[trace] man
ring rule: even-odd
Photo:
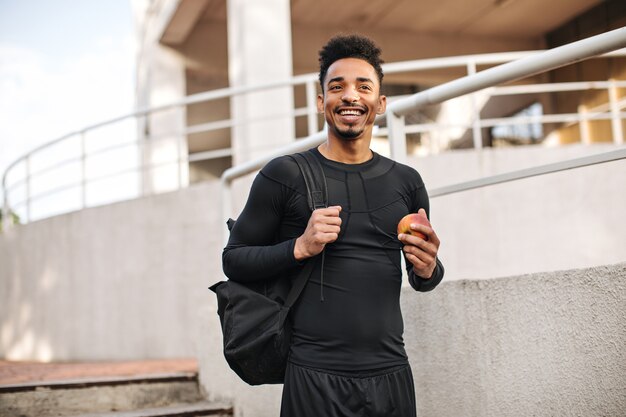
[[[309,151],[322,163],[328,186],[329,207],[309,212],[306,199],[306,188],[295,161],[288,157],[277,158],[263,168],[253,183],[247,203],[234,228],[223,254],[223,264],[226,275],[236,281],[251,282],[277,276],[293,276],[306,260],[315,257],[321,258],[292,312],[293,338],[285,379],[281,409],[282,417],[337,417],[359,416],[410,417],[416,414],[414,385],[403,341],[403,323],[399,303],[402,275],[400,253],[404,252],[410,285],[418,291],[431,291],[443,278],[444,268],[437,258],[440,241],[432,228],[413,224],[412,229],[426,235],[425,239],[411,235],[397,235],[396,228],[402,216],[415,211],[428,216],[429,202],[423,182],[415,170],[374,153],[369,148],[376,114],[385,113],[386,97],[380,94],[382,77],[380,50],[369,38],[351,35],[332,38],[320,52],[320,80],[322,91],[318,98],[318,110],[324,113],[329,135],[325,143]]]

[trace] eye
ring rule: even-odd
[[[341,86],[337,84],[329,86],[329,90],[337,90],[341,89]]]
[[[372,87],[368,85],[361,85],[360,87],[361,89],[371,91],[372,89]]]

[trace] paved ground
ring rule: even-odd
[[[196,359],[169,359],[163,360],[128,361],[76,363],[49,363],[0,361],[0,385],[45,381],[54,381],[95,377],[128,376],[185,372],[197,372],[198,365]]]

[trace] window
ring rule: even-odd
[[[500,146],[538,143],[543,137],[543,126],[540,119],[543,114],[543,107],[540,103],[536,102],[511,116],[512,119],[516,118],[520,119],[519,123],[498,125],[491,128],[491,135],[494,146]]]

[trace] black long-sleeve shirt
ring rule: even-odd
[[[329,205],[340,205],[342,222],[340,235],[335,242],[326,246],[323,279],[321,283],[321,262],[317,265],[292,313],[293,337],[290,360],[298,364],[317,368],[342,371],[363,371],[398,365],[407,361],[403,340],[403,323],[399,302],[402,276],[401,265],[401,243],[397,238],[397,224],[403,216],[424,208],[429,215],[429,200],[421,177],[414,169],[374,153],[373,159],[361,164],[345,164],[325,159],[317,149],[311,149],[315,156],[321,161],[328,185]],[[257,176],[252,186],[248,200],[231,233],[229,241],[223,253],[223,266],[225,274],[234,281],[251,282],[278,276],[295,276],[302,263],[295,260],[293,252],[295,241],[304,231],[311,213],[307,206],[306,187],[296,162],[288,157],[280,157],[267,164]],[[418,291],[431,291],[443,279],[444,269],[438,259],[433,277],[425,280],[414,275],[411,264],[406,262],[410,285]]]

